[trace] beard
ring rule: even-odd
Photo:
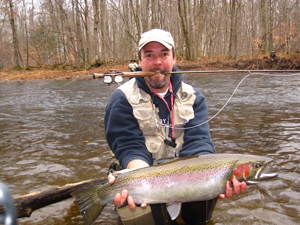
[[[151,88],[156,89],[160,89],[165,88],[168,84],[169,86],[170,75],[160,74],[156,74],[158,75],[154,75],[145,79],[147,83]]]

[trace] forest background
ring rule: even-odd
[[[178,61],[200,62],[213,59],[232,60],[237,60],[243,58],[251,58],[268,57],[272,51],[281,56],[296,59],[296,67],[300,56],[300,0],[0,0],[0,69],[15,68],[29,69],[34,68],[85,69],[85,70],[106,65],[124,64],[137,59],[137,44],[141,33],[152,28],[161,28],[170,31],[175,39],[176,47],[176,54]]]

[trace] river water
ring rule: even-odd
[[[112,158],[111,154],[104,137],[103,126],[104,110],[111,93],[117,86],[105,86],[101,80],[65,80],[63,81],[50,81],[4,82],[0,83],[0,180],[8,185],[14,195],[21,195],[87,179],[103,177]],[[225,153],[244,153],[262,155],[266,155],[274,159],[271,170],[278,172],[279,176],[271,181],[266,181],[254,186],[249,187],[247,193],[224,200],[219,200],[213,215],[213,224],[299,224],[300,216],[300,75],[288,76],[265,76],[253,74],[242,83],[233,97],[223,110],[213,119],[209,122],[214,143],[218,152]],[[226,102],[244,74],[212,74],[208,75],[187,75],[185,81],[200,89],[206,97],[209,107],[209,117],[213,117]],[[20,225],[69,225],[82,224],[82,220],[72,199],[71,199],[34,211],[30,218],[23,218],[18,220]],[[95,224],[120,224],[112,205],[108,205]]]

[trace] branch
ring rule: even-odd
[[[17,213],[17,218],[26,217],[30,217],[33,211],[35,210],[66,199],[70,198],[72,192],[79,189],[84,188],[98,184],[103,184],[108,181],[105,179],[90,179],[92,180],[87,180],[76,183],[72,183],[64,185],[65,186],[51,188],[47,190],[31,193],[25,195],[19,196],[14,198],[14,201]],[[0,214],[3,214],[4,209],[0,205]]]

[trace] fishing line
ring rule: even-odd
[[[253,75],[267,76],[278,77],[285,77],[300,76],[300,73],[284,75],[275,74],[261,73],[257,72],[253,73],[250,72],[252,71],[248,71],[248,75],[247,73],[239,82],[236,86],[234,90],[223,106],[215,113],[212,117],[205,121],[200,123],[193,126],[187,127],[174,127],[175,130],[183,130],[192,129],[203,125],[207,123],[208,123],[219,115],[229,103],[241,85],[247,78]],[[166,125],[156,121],[160,125],[167,128],[172,128],[172,126]]]

